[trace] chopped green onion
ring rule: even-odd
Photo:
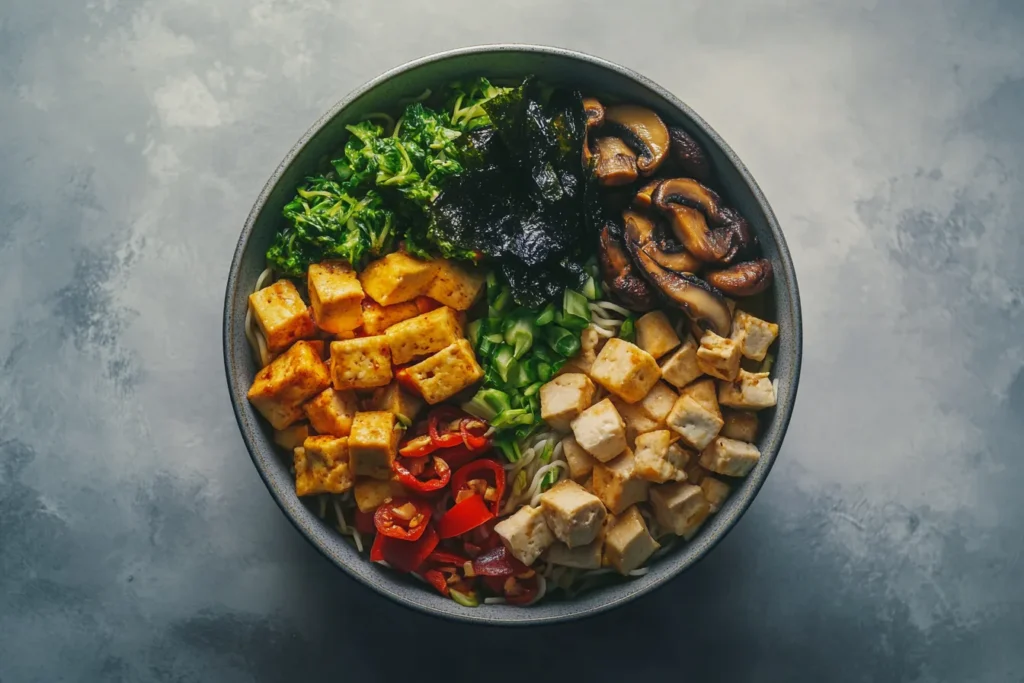
[[[466,326],[466,337],[474,348],[478,347],[483,327],[483,319],[479,319],[471,322]]]
[[[526,488],[528,484],[528,478],[525,469],[520,469],[516,476],[513,486],[513,495],[520,495]]]
[[[576,354],[580,349],[580,343],[579,336],[560,326],[550,326],[545,328],[546,335],[553,351],[563,358],[568,358]]]
[[[596,278],[592,275],[588,275],[587,279],[582,289],[583,294],[588,300],[595,301],[601,297],[601,289]]]
[[[771,353],[767,353],[765,358],[760,367],[760,372],[765,373],[770,372],[772,368],[775,361],[775,356]]]
[[[553,454],[554,450],[554,440],[549,440],[546,444],[540,456],[540,461],[545,463],[549,462],[550,459]]]
[[[511,300],[511,291],[507,286],[502,288],[500,293],[497,296],[491,305],[489,311],[489,315],[494,316],[499,316],[504,312]]]
[[[625,341],[631,342],[631,343],[635,341],[635,319],[630,315],[625,319],[620,327],[618,336]]]
[[[548,303],[537,317],[535,321],[535,325],[540,326],[544,326],[549,324],[554,321],[556,311],[553,303]]]
[[[560,475],[560,469],[553,469],[544,475],[541,481],[540,488],[541,491],[545,491],[556,483]]]
[[[539,362],[537,365],[537,373],[538,379],[542,382],[547,382],[551,380],[554,375],[554,368],[550,363],[544,362]]]
[[[396,413],[396,419],[400,425],[401,424],[404,429],[408,429],[413,425],[412,420],[408,417],[400,413]]]
[[[475,607],[479,606],[479,599],[475,591],[465,594],[459,591],[453,589],[449,589],[449,594],[455,602],[463,606],[470,607]]]
[[[524,387],[536,381],[536,377],[530,375],[530,366],[526,363],[513,360],[509,365],[506,380],[511,387],[518,388]]]
[[[462,406],[463,410],[475,416],[488,421],[492,420],[498,413],[511,407],[509,397],[505,392],[491,388],[483,388],[478,390],[471,400]]]
[[[578,327],[582,329],[591,321],[591,315],[587,298],[585,295],[568,288],[564,291],[563,304],[563,319],[562,324],[574,328]]]
[[[522,454],[516,441],[510,441],[503,439],[495,441],[495,444],[502,452],[507,461],[511,463],[516,462],[522,458]]]
[[[504,342],[514,347],[514,357],[518,359],[522,357],[532,346],[534,333],[533,324],[526,316],[522,316],[512,321],[507,327],[504,334]]]
[[[514,363],[514,356],[512,347],[501,343],[494,352],[492,359],[495,367],[503,382],[509,381],[510,366]]]
[[[544,383],[543,381],[539,381],[530,385],[524,389],[523,394],[524,396],[529,397],[538,392],[541,387]]]
[[[490,425],[496,429],[501,429],[509,427],[527,424],[533,424],[535,418],[531,412],[525,409],[511,409],[503,411],[497,415]]]
[[[486,278],[486,287],[488,304],[493,304],[501,291],[501,287],[496,274],[494,271],[488,271]]]
[[[478,355],[485,359],[491,357],[498,345],[498,344],[491,340],[489,336],[486,336],[481,338],[476,348]]]

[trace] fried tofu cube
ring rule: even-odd
[[[694,382],[682,388],[679,394],[680,397],[688,396],[709,411],[722,418],[722,414],[717,397],[717,388],[714,380],[710,378],[706,378]]]
[[[304,405],[303,409],[310,423],[318,433],[340,437],[349,435],[353,419],[358,409],[358,401],[353,391],[337,391],[329,387]]]
[[[589,374],[598,355],[606,340],[597,330],[595,326],[592,324],[586,327],[581,333],[581,348],[579,353],[571,359],[570,363],[577,371]]]
[[[447,347],[422,361],[405,369],[411,383],[429,405],[433,405],[446,400],[483,378],[483,371],[477,362],[472,347],[466,339],[459,339]]]
[[[636,438],[640,435],[657,429],[662,425],[650,417],[643,409],[641,403],[631,404],[621,401],[618,397],[610,399],[626,425],[626,436],[627,446],[633,448]]]
[[[687,478],[684,469],[689,459],[688,455],[681,448],[672,448],[672,433],[667,430],[658,430],[637,436],[635,445],[634,466],[637,474],[644,479],[658,483],[663,483],[669,481],[683,481]]]
[[[697,345],[693,338],[688,336],[681,346],[676,350],[665,360],[661,364],[662,378],[677,388],[682,388],[704,374],[697,364]]]
[[[598,461],[581,447],[573,436],[565,436],[561,443],[566,460],[569,466],[569,473],[572,480],[579,482],[586,480],[591,473],[594,466]]]
[[[741,369],[735,380],[730,382],[720,382],[718,389],[718,400],[720,404],[728,407],[751,410],[759,410],[774,406],[776,402],[775,389],[768,373],[751,373]]]
[[[418,306],[413,302],[405,302],[386,306],[382,306],[371,299],[365,298],[362,304],[362,323],[363,329],[367,335],[374,336],[382,334],[391,326],[414,317],[420,314]]]
[[[597,569],[601,567],[604,544],[604,538],[599,538],[586,545],[572,548],[559,541],[554,542],[548,549],[545,555],[546,560],[551,564],[582,569]]]
[[[456,310],[464,311],[470,308],[483,289],[485,278],[484,274],[477,268],[471,269],[445,259],[436,259],[434,263],[436,268],[434,277],[426,291],[427,296],[439,302]]]
[[[604,345],[593,364],[590,371],[591,378],[610,392],[628,403],[635,403],[641,400],[660,379],[661,371],[653,356],[637,346],[618,338],[612,338]]]
[[[549,528],[555,537],[570,548],[580,547],[591,543],[598,537],[606,516],[606,510],[600,499],[573,481],[563,480],[540,495],[540,505]]]
[[[354,474],[388,481],[392,475],[392,466],[397,450],[398,436],[395,428],[395,417],[392,413],[381,411],[369,411],[356,413],[349,438],[350,465]]]
[[[719,434],[724,423],[722,418],[699,403],[690,396],[680,396],[666,420],[667,426],[680,435],[686,444],[697,450],[701,450],[713,441]]]
[[[701,487],[688,483],[673,483],[654,486],[651,491],[650,500],[658,524],[676,535],[689,540],[694,536],[711,512],[709,503],[704,497]]]
[[[701,339],[699,348],[697,350],[697,365],[704,373],[720,379],[727,380],[735,379],[739,371],[742,358],[739,346],[734,340],[720,336],[711,331],[707,331]]]
[[[408,426],[412,424],[423,405],[423,400],[403,390],[396,380],[387,386],[379,388],[374,391],[370,404],[373,410],[391,412],[402,422]]]
[[[303,417],[302,404],[326,388],[331,383],[327,369],[313,345],[300,340],[258,372],[247,395],[250,402],[270,423],[275,429],[283,429]]]
[[[304,441],[303,446],[294,449],[294,464],[296,483],[296,495],[301,496],[324,494],[341,494],[353,487],[353,478],[349,463],[348,439],[329,436],[311,436]]]
[[[637,344],[640,348],[647,352],[657,360],[680,345],[681,341],[671,324],[666,314],[661,311],[652,311],[640,317],[635,324]]]
[[[663,424],[668,415],[678,398],[678,394],[663,382],[658,382],[641,401],[638,405],[645,414],[659,425]]]
[[[510,553],[521,562],[526,565],[531,565],[555,540],[546,522],[545,516],[540,507],[523,506],[512,515],[495,525],[494,530],[499,536]]]
[[[361,477],[356,480],[354,488],[354,496],[359,512],[368,513],[373,512],[381,505],[394,498],[406,496],[406,492],[403,486],[393,479],[385,480],[365,477]]]
[[[633,453],[627,450],[609,463],[600,463],[594,466],[592,487],[595,494],[613,514],[618,514],[633,504],[644,501],[647,497],[650,482],[640,477],[635,466],[635,459]]]
[[[718,437],[701,452],[700,461],[701,466],[715,473],[733,477],[741,477],[746,476],[759,460],[760,453],[757,447],[752,444],[724,437]]]
[[[385,336],[380,335],[371,337],[362,337],[332,342],[330,345],[333,387],[338,391],[357,389],[369,389],[387,385],[392,379],[391,352]]]
[[[372,262],[360,273],[359,278],[366,294],[379,304],[390,305],[413,300],[418,296],[425,295],[433,279],[436,267],[433,261],[422,261],[403,252],[394,252],[376,261]]]
[[[362,304],[364,293],[354,270],[348,265],[340,262],[332,261],[308,266],[307,283],[314,318],[318,327],[333,334],[343,334],[353,331],[362,324],[363,318]]]
[[[278,352],[287,348],[297,340],[314,336],[315,327],[308,308],[302,300],[297,288],[290,280],[283,279],[249,295],[249,302],[256,321],[266,340],[268,348],[271,352]]]
[[[717,512],[728,498],[731,487],[726,483],[715,477],[709,475],[704,477],[700,484],[701,489],[705,498],[709,502],[710,512],[713,514]]]
[[[542,419],[555,429],[561,431],[569,431],[571,423],[582,411],[590,407],[596,389],[589,377],[581,373],[567,373],[556,377],[541,387],[539,391]]]
[[[385,335],[391,350],[392,359],[395,364],[403,365],[441,350],[453,343],[461,337],[461,328],[453,310],[444,306],[393,325],[386,330]]]
[[[752,443],[756,441],[759,427],[758,417],[755,412],[730,409],[726,408],[723,412],[724,425],[720,434],[729,438]]]
[[[578,444],[585,450],[601,462],[610,461],[624,451],[627,447],[625,425],[617,410],[609,399],[604,399],[583,411],[570,423],[573,434]]]
[[[303,422],[294,424],[281,430],[274,429],[273,437],[274,443],[292,452],[296,447],[301,447],[305,439],[313,434],[308,423]]]
[[[778,336],[779,330],[779,325],[761,319],[740,310],[736,310],[733,317],[733,327],[731,336],[739,345],[742,355],[755,361],[763,361],[769,348]]]
[[[685,471],[687,475],[686,482],[696,485],[700,485],[706,477],[711,475],[708,471],[700,465],[699,458],[693,458],[686,464]]]
[[[624,575],[642,566],[660,546],[650,534],[645,521],[635,504],[616,518],[609,528],[605,540],[605,554],[608,564]]]

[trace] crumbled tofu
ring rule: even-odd
[[[667,430],[658,430],[637,436],[635,447],[634,465],[637,475],[649,481],[660,483],[668,481],[682,481],[687,478],[684,469],[689,457],[680,449],[671,449],[672,433]]]
[[[613,514],[619,514],[629,506],[646,500],[650,482],[640,477],[635,468],[634,454],[627,449],[623,454],[610,462],[596,464],[593,471],[593,491]]]
[[[405,369],[410,381],[427,403],[433,405],[449,398],[476,382],[483,377],[483,371],[477,362],[471,346],[467,340],[460,339],[424,360]]]
[[[586,545],[572,548],[559,541],[554,542],[548,549],[545,556],[547,561],[551,564],[582,569],[599,569],[601,565],[604,542],[603,538],[599,538]]]
[[[704,497],[701,487],[688,483],[673,483],[654,486],[651,490],[650,501],[659,525],[669,531],[688,540],[694,536],[711,512],[709,503]]]
[[[565,437],[562,441],[563,451],[569,467],[570,478],[577,482],[584,481],[591,473],[594,466],[598,461],[581,447],[572,435]]]
[[[700,485],[702,492],[710,507],[710,512],[713,514],[717,512],[727,499],[730,492],[730,486],[718,478],[711,476],[705,476]]]
[[[358,509],[364,513],[373,512],[381,505],[394,498],[406,496],[406,491],[395,479],[383,480],[365,477],[361,477],[356,480],[354,488],[354,496]]]
[[[394,381],[386,387],[382,387],[375,390],[370,402],[370,407],[374,410],[391,412],[408,425],[412,424],[423,405],[423,401],[402,389],[398,382]]]
[[[719,433],[723,425],[723,419],[699,403],[690,396],[680,396],[667,418],[666,425],[681,436],[685,443],[695,449],[700,450],[707,446]]]
[[[366,476],[382,480],[390,480],[392,473],[392,466],[397,450],[398,435],[395,429],[395,417],[392,413],[381,411],[358,412],[354,418],[349,439],[350,463],[354,475]]]
[[[758,448],[752,444],[724,437],[718,437],[706,448],[701,453],[700,464],[710,471],[727,476],[740,477],[747,475],[758,462],[760,455]]]
[[[572,420],[591,405],[595,390],[594,383],[583,373],[568,373],[556,377],[541,387],[539,391],[542,419],[555,429],[561,431],[568,431]]]
[[[732,380],[737,376],[742,358],[739,346],[734,340],[720,336],[711,331],[707,331],[701,339],[700,344],[696,354],[698,367],[705,373],[714,377],[725,380]]]
[[[349,265],[337,261],[310,265],[307,274],[307,285],[314,317],[317,326],[328,332],[336,334],[351,332],[361,325],[363,321],[362,303],[364,295],[361,285],[354,271]]]
[[[682,388],[679,394],[682,397],[687,396],[691,398],[706,409],[720,417],[722,417],[721,409],[718,402],[716,385],[714,379],[706,378],[692,383]]]
[[[641,434],[656,430],[663,425],[650,417],[643,409],[641,403],[632,404],[626,403],[614,396],[611,400],[626,426],[626,436],[627,446],[632,448],[637,437]]]
[[[625,424],[610,400],[605,399],[582,411],[571,424],[571,428],[578,444],[599,461],[606,462],[613,459],[625,450],[627,445],[626,441]]]
[[[353,478],[349,461],[348,439],[329,436],[311,436],[304,441],[303,445],[294,450],[294,464],[296,483],[296,495],[303,496],[329,493],[339,494],[351,489],[353,485]]]
[[[290,280],[282,279],[250,295],[249,300],[255,319],[267,342],[268,349],[273,353],[284,350],[297,340],[313,336],[315,327],[308,308],[302,300],[296,287]]]
[[[403,252],[394,252],[368,265],[359,275],[365,293],[382,306],[406,302],[425,294],[434,276],[436,267],[433,261],[422,261]]]
[[[647,352],[657,360],[680,345],[681,341],[672,326],[666,314],[661,311],[652,311],[640,317],[635,324],[637,344],[640,348]]]
[[[326,388],[330,382],[328,371],[313,345],[300,340],[258,372],[247,395],[250,402],[270,423],[275,429],[283,429],[303,417],[302,404]]]
[[[751,373],[741,369],[736,379],[731,382],[720,382],[718,389],[718,400],[721,405],[736,408],[752,410],[759,410],[776,405],[776,395],[769,373]]]
[[[769,348],[778,336],[779,328],[777,324],[768,322],[740,310],[736,310],[733,317],[733,328],[731,336],[739,345],[742,355],[755,361],[763,361]]]
[[[720,434],[729,438],[752,443],[756,441],[759,427],[757,414],[750,411],[735,410],[726,408],[723,412],[724,425]]]
[[[362,305],[363,329],[366,335],[373,336],[382,334],[391,326],[414,317],[420,314],[418,306],[413,302],[406,302],[385,306],[378,304],[371,299],[365,298]]]
[[[602,527],[606,514],[605,507],[598,497],[587,491],[574,481],[563,480],[540,496],[540,505],[549,528],[556,538],[571,548],[587,545],[597,538]]]
[[[661,371],[653,356],[637,346],[618,338],[612,338],[604,345],[593,364],[589,373],[592,379],[610,392],[628,403],[635,403],[641,400],[660,379]]]
[[[310,423],[318,433],[336,436],[348,436],[351,430],[352,421],[358,409],[358,401],[353,391],[337,391],[329,387],[304,405],[303,409]]]
[[[276,444],[290,451],[301,446],[306,438],[312,434],[309,424],[304,422],[294,424],[281,430],[275,429],[273,439]]]
[[[609,528],[605,540],[605,556],[609,564],[624,575],[642,566],[660,546],[649,533],[646,523],[636,506],[632,506],[615,519]]]
[[[639,404],[644,413],[659,425],[663,424],[668,415],[678,398],[677,393],[671,389],[668,385],[663,382],[657,382]]]
[[[600,350],[604,345],[606,338],[599,334],[595,326],[592,324],[586,327],[581,333],[581,350],[570,362],[577,371],[589,374]]]
[[[436,273],[426,292],[426,296],[454,309],[462,311],[468,310],[482,291],[486,278],[479,268],[471,269],[444,259],[435,259]]]
[[[380,335],[330,342],[333,387],[338,391],[374,388],[387,385],[392,380],[392,370],[390,350],[385,336]]]
[[[398,365],[403,365],[415,360],[420,359],[447,347],[461,337],[461,328],[454,312],[451,308],[444,306],[390,326],[385,333],[391,352],[393,362]]]
[[[554,542],[554,537],[546,523],[544,515],[540,507],[523,506],[510,516],[495,525],[494,530],[500,537],[511,554],[523,564],[530,565]]]
[[[662,378],[677,388],[683,387],[700,377],[703,373],[697,364],[697,345],[692,336],[688,336],[681,346],[670,355],[661,364]]]

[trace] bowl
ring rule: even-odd
[[[753,501],[778,455],[794,405],[801,363],[802,331],[797,281],[783,234],[765,197],[742,162],[714,130],[682,101],[640,74],[600,58],[560,48],[511,44],[470,47],[448,51],[412,61],[382,74],[339,101],[302,136],[270,176],[245,223],[229,270],[224,307],[223,340],[227,379],[234,411],[246,446],[269,491],[292,523],[320,552],[356,580],[399,603],[432,614],[463,621],[507,625],[524,625],[565,621],[599,613],[653,591],[699,561],[729,532]],[[394,109],[397,101],[460,78],[481,75],[498,80],[514,80],[531,73],[550,84],[570,83],[586,92],[605,94],[654,108],[671,124],[682,126],[704,146],[714,166],[721,194],[748,219],[775,271],[774,312],[781,329],[774,374],[778,379],[777,407],[761,415],[768,422],[758,445],[763,456],[750,474],[738,484],[723,508],[708,521],[692,542],[679,544],[652,564],[646,575],[621,580],[570,599],[549,599],[527,608],[499,604],[468,608],[434,593],[417,580],[372,563],[296,497],[288,462],[273,446],[271,429],[245,398],[257,369],[244,333],[247,298],[264,266],[264,255],[282,221],[281,211],[305,176],[314,171],[346,135],[345,127],[371,112]]]

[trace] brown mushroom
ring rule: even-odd
[[[720,198],[716,193],[695,180],[687,178],[675,178],[662,181],[654,191],[651,197],[652,204],[668,217],[675,235],[692,254],[704,262],[728,264],[747,253],[754,245],[754,239],[746,220],[732,209],[723,206]]]
[[[769,260],[761,258],[754,260],[737,263],[725,269],[707,273],[705,277],[709,284],[732,296],[752,296],[765,290],[771,285],[773,278],[773,270]]]
[[[662,180],[653,180],[641,187],[637,192],[633,200],[633,205],[637,210],[646,211],[650,209],[652,205],[651,196]]]
[[[647,311],[654,307],[655,293],[647,281],[637,274],[621,240],[613,232],[611,226],[605,225],[599,233],[599,259],[605,285],[620,301],[630,308],[637,311]]]
[[[607,187],[620,186],[630,184],[638,178],[637,157],[634,153],[621,139],[613,137],[600,137],[591,143],[591,153],[596,160],[594,167],[596,176],[600,184]]]
[[[600,127],[604,124],[605,116],[605,109],[597,99],[590,97],[583,97],[583,105],[586,118],[586,127],[589,129],[595,129]]]
[[[703,267],[703,263],[686,250],[685,247],[664,237],[656,224],[647,216],[642,216],[644,220],[634,220],[628,223],[626,229],[626,239],[632,241],[652,259],[662,267],[669,270],[682,273],[697,273]]]
[[[711,169],[708,157],[698,142],[683,129],[672,125],[669,129],[670,145],[670,157],[680,175],[697,180],[702,183],[708,183],[711,178]]]
[[[637,153],[637,165],[640,175],[646,177],[652,175],[668,156],[670,141],[667,127],[656,113],[647,108],[635,105],[615,105],[605,109],[605,126],[611,133],[620,137]]]

